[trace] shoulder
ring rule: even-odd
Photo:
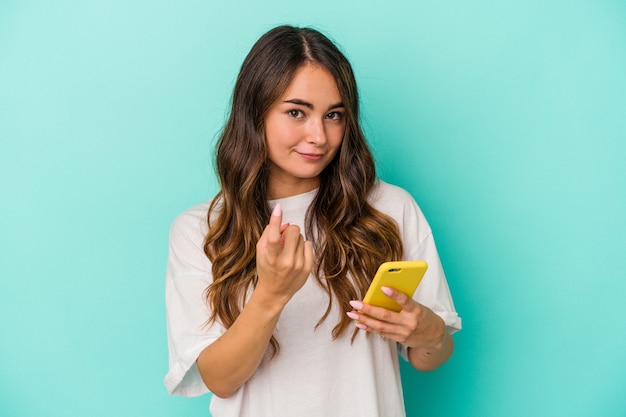
[[[173,221],[170,229],[169,240],[168,276],[172,279],[182,276],[196,275],[197,276],[209,276],[211,268],[210,262],[204,251],[204,242],[208,229],[208,223],[207,218],[210,202],[206,202],[192,207],[179,214]]]
[[[392,218],[397,224],[406,247],[404,248],[410,251],[421,243],[432,233],[430,226],[418,204],[409,192],[398,186],[378,180],[370,193],[369,200],[370,204],[376,209]]]
[[[398,221],[398,217],[404,217],[409,213],[422,217],[422,212],[412,195],[401,187],[378,180],[372,189],[368,198],[369,203],[378,210],[391,216]]]
[[[210,200],[191,207],[179,214],[172,223],[170,233],[171,237],[174,237],[182,235],[196,234],[198,233],[204,236],[208,230],[208,211],[210,204]]]
[[[208,211],[211,202],[207,201],[191,207],[179,214],[172,222],[169,235],[170,251],[183,257],[189,253],[204,253],[204,241],[208,231]]]
[[[394,205],[399,204],[415,204],[415,200],[413,198],[407,191],[400,187],[378,179],[374,186],[370,192],[369,199],[370,203],[376,205],[381,205],[390,204]]]

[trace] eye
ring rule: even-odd
[[[292,109],[287,112],[288,115],[293,118],[299,119],[304,117],[304,113],[301,110],[297,109]]]
[[[335,112],[331,112],[326,115],[327,118],[332,120],[339,121],[343,119],[343,113],[338,111],[333,111]]]

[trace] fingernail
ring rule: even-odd
[[[348,317],[354,320],[358,320],[359,317],[357,313],[353,312],[348,312],[346,313]]]
[[[365,330],[367,330],[367,326],[361,323],[357,322],[356,324],[355,322],[355,326],[360,329]]]
[[[381,291],[386,295],[388,296],[392,296],[393,292],[393,290],[388,287],[383,287],[385,286],[381,287]]]
[[[353,300],[348,303],[356,310],[361,310],[363,307],[363,303],[359,301]]]
[[[272,216],[276,216],[277,217],[282,215],[282,209],[279,203],[277,203],[272,212]]]

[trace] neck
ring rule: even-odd
[[[267,199],[272,200],[290,197],[296,195],[303,194],[314,190],[319,187],[319,177],[314,177],[316,178],[301,179],[297,181],[285,182],[276,180],[272,181],[268,184]]]

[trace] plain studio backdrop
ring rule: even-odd
[[[2,0],[0,10],[0,415],[9,417],[126,416],[208,416],[209,396],[189,399],[168,396],[161,380],[168,368],[163,293],[169,225],[178,212],[213,196],[217,189],[212,163],[214,141],[226,117],[233,84],[243,58],[260,35],[277,24],[311,25],[336,40],[352,62],[361,91],[364,124],[382,178],[406,188],[420,204],[431,223],[464,329],[456,336],[456,353],[441,369],[424,375],[402,366],[408,416],[542,417],[626,415],[626,316],[623,305],[626,295],[626,3],[616,0],[564,1],[285,1],[60,1]]]

